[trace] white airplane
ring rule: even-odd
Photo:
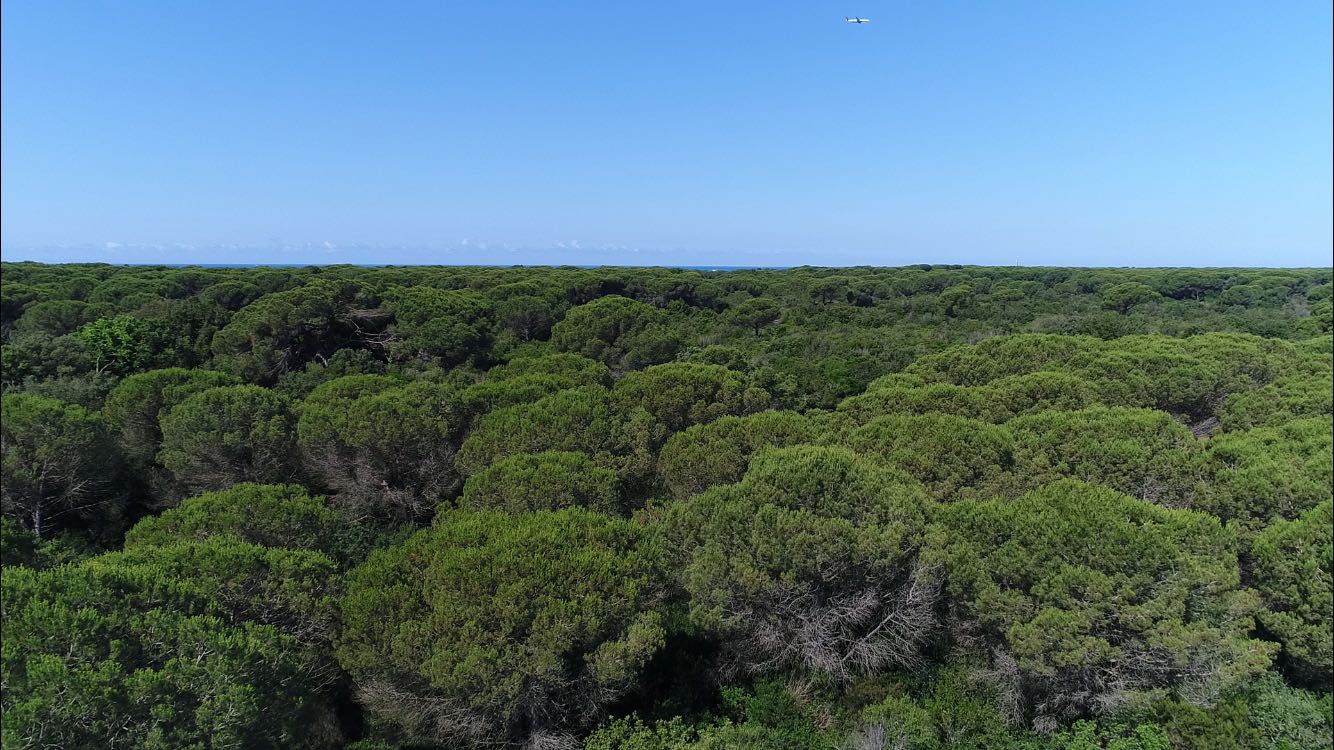
[[[850,23],[858,24],[862,24],[869,23],[871,19],[865,18],[855,17],[853,18],[845,17],[845,22]]]

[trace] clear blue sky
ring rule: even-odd
[[[1331,4],[1328,0],[1011,2],[849,0],[612,2],[64,2],[8,0],[3,3],[0,242],[7,259],[155,262],[511,262],[759,265],[951,262],[988,264],[1329,266],[1332,246]],[[853,14],[872,18],[864,27],[842,23]]]

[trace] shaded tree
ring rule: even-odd
[[[479,294],[466,290],[447,290],[417,286],[391,289],[385,296],[385,306],[393,315],[392,333],[393,339],[387,347],[391,358],[398,361],[427,360],[438,359],[445,366],[453,366],[477,355],[483,350],[489,331],[490,303]]]
[[[677,343],[664,329],[665,313],[657,308],[621,296],[608,296],[571,309],[553,328],[551,340],[559,350],[577,353],[602,362],[617,370],[636,363],[651,364],[669,359],[674,354]]]
[[[163,441],[157,459],[182,486],[192,491],[220,490],[240,482],[278,483],[289,481],[297,475],[295,444],[295,421],[289,399],[261,387],[239,385],[213,388],[190,396],[167,412],[161,419]]]
[[[163,415],[178,404],[196,393],[222,386],[239,384],[239,379],[234,376],[214,371],[179,368],[169,368],[130,375],[122,380],[108,395],[101,413],[109,428],[116,432],[118,440],[127,458],[138,471],[147,471],[161,445],[162,440],[160,422]]]
[[[601,463],[614,463],[614,457],[627,451],[621,418],[611,406],[611,393],[594,385],[559,392],[530,403],[503,408],[485,415],[461,446],[455,463],[464,476],[470,476],[508,456],[552,450],[584,452]]]
[[[81,407],[42,397],[19,393],[5,395],[0,402],[0,464],[3,480],[0,484],[0,502],[4,515],[41,541],[57,529],[87,530],[95,536],[117,532],[123,501],[116,488],[117,454],[101,420]]]
[[[321,390],[350,379],[346,378],[322,386],[301,406],[296,438],[308,472],[335,493],[334,502],[361,516],[404,520],[427,517],[438,503],[455,490],[459,482],[452,468],[456,449],[447,415],[450,387],[423,382],[349,398],[325,399]],[[351,376],[363,380],[374,376]]]
[[[516,296],[498,303],[496,311],[497,318],[502,326],[513,336],[520,341],[528,341],[548,338],[558,315],[558,308],[548,300],[537,296]]]
[[[668,438],[658,457],[657,471],[675,498],[682,501],[715,485],[735,483],[743,477],[753,454],[766,447],[786,447],[815,440],[818,431],[808,418],[794,412],[767,411],[742,417],[726,416],[711,422],[690,427]]]
[[[33,302],[24,307],[22,314],[15,323],[15,330],[19,333],[35,333],[55,337],[72,333],[79,328],[97,318],[100,310],[82,301],[74,300],[46,300]]]
[[[766,298],[751,298],[728,310],[726,318],[733,324],[752,331],[754,336],[758,337],[762,329],[776,323],[782,316],[782,311],[780,307],[774,300]]]
[[[346,309],[344,298],[346,291],[330,284],[316,283],[304,287],[268,294],[243,308],[212,339],[212,349],[218,368],[237,375],[248,382],[270,384],[286,372],[300,369],[317,355],[332,354],[345,340],[347,333],[341,319]]]
[[[1260,534],[1253,547],[1255,585],[1267,608],[1258,615],[1263,628],[1282,643],[1281,663],[1288,674],[1302,683],[1329,692],[1334,671],[1334,515],[1334,501],[1327,499],[1292,521],[1280,520]]]
[[[574,385],[592,385],[611,386],[611,374],[609,368],[601,362],[573,353],[553,353],[539,356],[515,357],[504,364],[498,365],[487,372],[487,381],[507,380],[524,376],[554,376],[569,380]]]

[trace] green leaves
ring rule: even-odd
[[[1035,705],[1057,716],[1095,711],[1102,701],[1118,702],[1137,692],[1167,686],[1186,691],[1212,691],[1265,668],[1271,648],[1247,637],[1256,605],[1239,586],[1233,536],[1206,514],[1155,507],[1105,488],[1067,480],[1053,484],[1013,501],[962,502],[940,508],[930,557],[946,566],[949,591],[958,598],[965,621],[975,621],[985,629],[989,646],[1017,661],[1018,675],[1036,689]]]
[[[96,371],[100,373],[106,371],[123,374],[139,371],[159,362],[172,360],[171,342],[165,326],[159,322],[147,321],[128,315],[121,315],[113,317],[104,317],[82,327],[74,334],[87,348],[93,358]]]
[[[618,479],[615,472],[597,465],[585,453],[548,451],[536,454],[520,454],[502,460],[470,478],[464,486],[460,506],[472,510],[499,510],[515,513],[582,507],[613,515],[622,511]]]
[[[1268,608],[1259,615],[1261,624],[1283,644],[1282,664],[1291,675],[1302,682],[1328,691],[1334,666],[1334,502],[1327,500],[1303,513],[1296,521],[1278,521],[1258,536],[1253,547],[1255,585]]]
[[[218,490],[240,482],[280,483],[291,480],[296,475],[295,446],[295,419],[288,399],[270,390],[255,386],[224,386],[203,391],[189,397],[166,413],[161,422],[163,441],[157,460],[174,474],[179,483],[192,490]]]
[[[1011,433],[1005,429],[959,417],[935,414],[881,417],[850,433],[837,436],[835,440],[863,455],[876,457],[905,472],[924,484],[935,500],[952,501],[966,490],[984,493],[989,485],[994,486],[1012,468],[1014,447]]]
[[[662,592],[654,556],[632,524],[580,509],[520,514],[457,511],[445,514],[402,546],[379,552],[350,575],[338,652],[340,661],[362,683],[361,699],[375,714],[402,727],[408,734],[441,742],[462,742],[540,734],[559,735],[588,725],[606,704],[630,688],[650,657],[661,648],[665,634],[655,609]]]
[[[4,735],[54,747],[181,747],[236,746],[263,748],[289,747],[309,736],[323,708],[312,689],[309,654],[276,626],[227,619],[242,617],[242,610],[220,605],[231,596],[222,589],[244,584],[225,568],[200,569],[199,561],[150,560],[158,553],[140,553],[135,560],[115,556],[41,572],[7,568],[3,577],[3,717]],[[228,543],[210,544],[201,554],[222,553]],[[291,588],[282,571],[267,580]],[[197,555],[188,546],[164,554]],[[200,572],[222,576],[216,579],[199,578]]]
[[[840,680],[885,669],[919,664],[919,648],[933,626],[938,580],[915,567],[915,555],[927,517],[928,500],[907,476],[841,449],[800,447],[773,450],[757,455],[742,483],[714,488],[671,508],[661,524],[681,585],[691,594],[691,619],[721,637],[736,670],[756,674],[815,672]]]
[[[446,366],[453,366],[470,358],[481,348],[487,334],[491,311],[487,300],[474,292],[458,290],[444,290],[427,287],[394,288],[386,296],[386,307],[394,316],[393,332],[395,339],[389,346],[390,357],[400,361],[439,359]]]
[[[500,409],[484,416],[463,444],[455,462],[463,476],[472,476],[505,457],[525,453],[539,453],[551,450],[584,452],[602,463],[628,450],[622,428],[622,417],[612,406],[610,392],[597,385],[561,391],[533,402]]]
[[[343,297],[347,290],[328,284],[316,283],[307,286],[266,295],[241,309],[228,324],[215,334],[212,341],[212,350],[219,367],[249,382],[269,384],[288,371],[301,369],[310,358],[321,352],[331,353],[337,347],[333,339],[344,325],[339,319],[346,307]]]
[[[761,410],[768,405],[769,395],[761,389],[752,389],[744,375],[720,366],[678,363],[650,367],[642,371],[628,374],[617,382],[613,390],[613,403],[619,411],[626,414],[636,408],[643,408],[657,421],[673,432],[727,415],[734,415]]]
[[[1139,282],[1128,282],[1112,286],[1103,292],[1103,307],[1123,314],[1129,312],[1132,308],[1162,298],[1159,293],[1147,285]]]
[[[227,374],[205,370],[192,370],[184,368],[169,368],[130,375],[123,380],[108,395],[102,411],[103,417],[110,427],[119,432],[118,439],[128,458],[144,470],[151,464],[161,445],[160,419],[170,409],[194,394],[216,387],[239,384],[239,379]]]
[[[589,750],[863,748],[1059,750],[1328,746],[1329,706],[1328,692],[1331,666],[1331,355],[1329,271],[919,267],[716,272],[662,269],[309,267],[280,269],[64,267],[5,263],[0,305],[3,375],[4,742],[62,747],[342,747],[345,726],[362,747],[576,747],[586,737]]]
[[[733,483],[741,479],[753,454],[764,447],[785,447],[814,440],[818,431],[808,418],[794,412],[768,411],[742,417],[726,416],[704,424],[693,426],[670,437],[659,453],[657,467],[659,474],[676,499],[683,500],[715,485]]]
[[[401,521],[427,517],[459,484],[453,470],[455,439],[447,415],[453,392],[449,387],[426,382],[403,385],[382,376],[350,376],[323,384],[301,406],[296,432],[305,465],[321,484],[337,493],[335,502],[361,517]]]
[[[75,528],[91,522],[95,533],[116,532],[121,501],[115,489],[116,455],[114,446],[101,420],[81,407],[42,397],[19,393],[4,395],[0,408],[0,510],[17,525],[42,539],[58,528]]]
[[[660,309],[613,294],[571,309],[552,330],[552,341],[559,350],[578,353],[600,361],[617,370],[645,366],[670,360],[680,346],[676,336],[666,325],[666,314]]]
[[[1095,408],[1075,412],[1046,411],[1014,419],[1005,425],[1013,437],[1013,471],[1019,481],[1032,486],[1060,478],[1072,478],[1101,484],[1148,501],[1171,507],[1189,507],[1199,472],[1201,453],[1197,440],[1190,431],[1162,411]]]
[[[766,298],[752,298],[741,303],[727,312],[727,318],[736,325],[752,331],[754,335],[758,337],[762,329],[777,322],[782,317],[782,309],[774,300]]]
[[[1224,434],[1211,439],[1206,446],[1205,472],[1194,506],[1236,523],[1251,534],[1256,533],[1272,520],[1283,518],[1292,519],[1331,496],[1331,486],[1334,482],[1334,448],[1329,419],[1314,418],[1291,421],[1280,426]]]
[[[125,549],[147,546],[167,546],[191,541],[200,542],[216,536],[233,537],[250,544],[279,548],[315,550],[342,561],[355,552],[355,527],[343,517],[326,507],[321,499],[312,497],[299,485],[265,485],[241,483],[219,492],[202,494],[185,500],[177,507],[141,521],[126,534]]]

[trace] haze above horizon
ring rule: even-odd
[[[483,263],[762,266],[940,263],[1111,266],[1329,266],[1334,234],[1331,8],[1329,2],[1015,3],[988,5],[862,0],[717,4],[506,3],[503,10],[471,3],[282,3],[65,5],[18,0],[4,3],[0,25],[0,248],[7,260],[167,263]],[[864,26],[843,23],[852,14],[873,20]]]

